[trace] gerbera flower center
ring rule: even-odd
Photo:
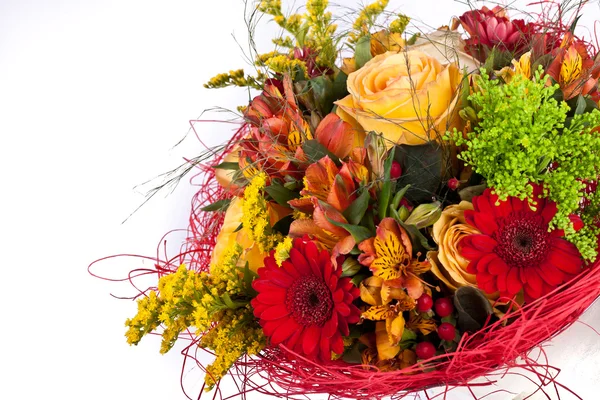
[[[544,222],[541,216],[530,214],[510,214],[500,225],[495,238],[499,244],[496,248],[495,252],[508,264],[515,267],[526,267],[538,264],[545,259],[550,248],[548,226]]]
[[[315,324],[321,326],[330,319],[333,308],[333,302],[331,292],[327,284],[321,279],[314,275],[308,275],[299,278],[288,288],[286,296],[286,307],[290,310],[293,317],[298,323],[306,326]]]

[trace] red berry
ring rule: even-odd
[[[448,188],[454,191],[455,190],[459,187],[460,183],[458,179],[453,177],[454,178],[449,179],[447,183]]]
[[[433,305],[433,301],[431,297],[427,294],[422,294],[417,300],[417,306],[416,304],[417,311],[421,312],[425,312],[430,311]]]
[[[421,342],[416,345],[415,350],[416,353],[418,358],[423,359],[428,359],[434,357],[436,352],[434,345],[428,342]]]
[[[402,174],[402,168],[399,162],[395,161],[392,161],[392,163],[390,171],[390,175],[391,179],[399,179]]]
[[[452,302],[447,298],[439,298],[435,303],[435,312],[439,317],[443,318],[452,314],[454,310],[454,308]]]
[[[455,336],[456,333],[455,328],[452,324],[445,322],[438,327],[437,332],[439,337],[443,340],[450,341],[454,340]]]

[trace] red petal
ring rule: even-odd
[[[285,304],[278,304],[280,305],[275,305],[268,308],[261,314],[260,318],[267,321],[272,320],[278,319],[286,316],[290,314]]]
[[[351,310],[351,315],[345,318],[347,323],[354,324],[358,322],[360,318],[361,312],[355,305],[351,304],[350,306]],[[345,336],[346,336],[350,333],[346,333]]]
[[[268,321],[265,322],[262,326],[263,332],[265,336],[270,337],[274,332],[283,322],[287,322],[287,318],[286,320]]]
[[[540,276],[548,285],[553,287],[559,285],[565,281],[565,274],[556,267],[549,261],[542,264],[538,272]]]
[[[335,309],[340,315],[345,317],[350,315],[351,313],[351,311],[347,304],[343,303],[339,303],[335,304]]]
[[[526,301],[530,302],[541,297],[542,293],[542,287],[537,288],[527,284],[523,286],[524,292],[526,299]]]
[[[497,243],[495,240],[489,236],[485,235],[471,235],[464,238],[471,238],[471,243],[475,248],[484,252],[492,252],[497,245]]]
[[[498,290],[502,293],[506,293],[507,291],[507,277],[509,270],[507,265],[507,268],[503,271],[497,277],[497,286]]]
[[[305,355],[311,355],[317,348],[320,339],[321,333],[321,329],[316,325],[311,325],[305,329],[302,339],[302,348]]]
[[[329,287],[332,292],[336,290],[338,285],[338,276],[334,274],[333,273],[329,279]],[[329,266],[331,266],[331,263],[328,263]]]
[[[340,334],[334,336],[331,340],[331,349],[337,354],[341,354],[345,351],[344,350],[343,340]]]
[[[274,257],[266,257],[263,262],[266,268],[261,272],[266,273],[271,269],[277,269],[279,268]],[[259,269],[259,274],[260,276],[261,269]]]
[[[475,224],[475,226],[478,230],[487,235],[492,235],[498,228],[495,218],[491,215],[480,213],[474,213],[473,217]]]
[[[294,266],[299,271],[301,275],[309,275],[310,267],[308,261],[300,251],[293,247],[290,251],[290,259]]]
[[[330,319],[324,324],[322,334],[324,337],[328,338],[332,337],[334,333],[338,330],[338,314],[337,312],[333,312]]]
[[[292,350],[294,350],[294,349],[298,343],[298,341],[300,338],[304,330],[302,326],[299,325],[299,327],[285,344],[285,346]]]
[[[330,340],[329,338],[321,337],[319,347],[319,355],[322,360],[330,360],[331,358],[331,353]]]
[[[282,266],[281,268],[294,278],[298,278],[301,276],[301,272],[297,270],[295,265],[291,262],[288,260],[282,262]]]
[[[582,261],[579,255],[576,255],[571,252],[567,253],[561,249],[565,247],[565,245],[561,243],[560,245],[553,247],[548,256],[548,261],[560,270],[569,274],[575,275],[580,273],[582,269]],[[573,244],[562,239],[555,239],[552,245],[556,245],[557,242],[564,242],[568,245],[572,246],[576,249]]]
[[[471,274],[476,274],[477,272],[477,263],[478,263],[480,259],[476,259],[476,260],[470,262],[467,267],[466,271]]]
[[[306,258],[309,262],[311,269],[319,269],[318,266],[318,262],[319,252],[317,247],[315,243],[311,241],[311,242],[307,243],[305,247],[305,251],[304,251]]]
[[[510,200],[513,210],[513,212],[519,212],[524,210],[526,211],[530,210],[530,209],[527,203],[528,201],[527,199],[523,200],[521,200],[517,197],[509,197],[509,202]]]
[[[343,289],[339,288],[333,293],[332,298],[335,303],[338,303],[343,301],[344,299],[344,293]]]
[[[509,270],[507,277],[507,290],[508,292],[511,296],[517,294],[522,288],[522,283],[519,279],[519,269],[514,267]]]
[[[508,267],[506,263],[500,257],[496,257],[495,259],[491,261],[488,265],[488,272],[494,275],[498,275],[505,274],[508,272]]]
[[[300,325],[290,318],[285,324],[280,324],[271,336],[271,344],[274,345],[281,343],[292,336],[300,327]]]
[[[289,287],[295,280],[286,272],[283,269],[277,268],[275,269],[270,269],[266,275],[266,279],[271,281],[275,284],[284,288]]]
[[[347,336],[349,335],[349,331],[348,322],[350,322],[343,317],[340,317],[339,321],[338,322],[338,330],[343,336]],[[353,314],[349,317],[352,317],[356,314]]]
[[[478,261],[476,268],[477,268],[477,273],[484,273],[484,272],[489,274],[490,272],[488,271],[489,265],[491,262],[498,258],[498,256],[494,253],[489,253],[485,255]]]
[[[538,274],[537,268],[533,267],[531,268],[524,268],[524,273],[526,277],[527,286],[529,286],[535,293],[539,293],[541,294],[543,283],[542,279]],[[538,298],[539,296],[534,296],[530,294],[533,298]]]
[[[277,289],[259,293],[256,298],[261,303],[270,305],[283,304],[285,301],[286,295],[286,291],[282,289]]]
[[[495,203],[499,200],[497,195],[493,195],[490,200],[491,204],[494,204],[495,206],[495,213],[496,217],[506,217],[510,215],[513,211],[512,205],[510,201],[500,201],[498,205],[496,207]]]
[[[541,215],[545,224],[548,224],[554,217],[557,211],[557,207],[556,203],[552,202],[548,202],[545,206],[541,211]],[[540,205],[537,206],[540,207]]]

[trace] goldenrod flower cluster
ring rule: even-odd
[[[271,15],[276,23],[291,34],[294,38],[284,37],[273,40],[276,45],[292,49],[296,47],[301,48],[308,47],[317,54],[315,61],[318,66],[333,68],[337,55],[337,49],[335,39],[336,25],[331,23],[332,15],[326,11],[328,4],[328,0],[308,0],[306,4],[307,14],[295,14],[285,17],[281,11],[281,0],[262,0],[258,6],[258,10],[266,14]],[[306,65],[299,60],[294,60],[293,53],[280,55],[263,58],[263,63],[277,73],[284,73],[299,67],[306,73]]]
[[[301,69],[305,75],[308,74],[306,63],[302,60],[294,59],[289,55],[278,53],[273,54],[268,52],[267,54],[261,55],[257,61],[257,65],[263,65],[267,67],[272,71],[279,74],[289,74],[295,72],[297,68]]]
[[[207,385],[206,391],[211,390],[221,377],[223,377],[231,367],[235,361],[245,354],[252,355],[258,354],[266,345],[266,340],[261,327],[254,320],[252,309],[249,304],[246,307],[235,310],[227,310],[221,315],[219,323],[212,329],[202,337],[200,344],[203,347],[213,349],[216,355],[215,361],[207,367],[207,373],[205,377],[205,381]]]
[[[403,34],[407,27],[410,22],[410,17],[407,16],[402,14],[398,14],[398,16],[395,20],[390,23],[389,28],[389,32],[392,33],[396,33]]]
[[[143,336],[157,329],[160,325],[164,326],[160,351],[163,355],[172,348],[181,333],[191,327],[195,327],[196,333],[201,334],[210,330],[200,341],[200,346],[213,349],[218,359],[209,367],[210,374],[205,378],[208,385],[212,387],[216,381],[222,377],[236,360],[243,354],[256,354],[265,346],[265,339],[261,329],[255,322],[250,305],[249,284],[252,278],[243,276],[251,271],[236,267],[243,250],[238,243],[232,242],[219,261],[211,266],[210,274],[188,270],[185,265],[181,265],[176,272],[159,278],[158,291],[151,291],[147,297],[138,300],[138,314],[133,318],[126,321],[127,330],[126,335],[128,344],[137,345]]]
[[[249,87],[256,89],[261,89],[267,77],[263,72],[259,71],[257,77],[245,74],[243,69],[236,70],[233,70],[228,73],[221,73],[210,79],[203,87],[211,89],[218,88],[223,88],[228,86]]]
[[[277,245],[275,251],[275,259],[278,265],[281,266],[283,262],[289,258],[289,254],[291,249],[293,245],[293,241],[291,237],[286,236],[284,240]]]
[[[390,0],[376,0],[376,1],[364,7],[359,13],[353,25],[353,31],[349,35],[349,43],[356,43],[360,38],[369,34],[371,27],[375,24],[376,20],[385,10]]]
[[[283,240],[283,236],[279,233],[273,233],[271,228],[269,214],[267,207],[267,203],[263,195],[263,190],[266,185],[266,175],[263,171],[253,176],[249,185],[245,188],[242,206],[243,214],[242,223],[248,233],[250,239],[257,243],[261,252],[267,252],[273,249],[279,241]]]

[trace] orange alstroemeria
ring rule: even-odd
[[[341,159],[345,159],[350,153],[353,147],[355,132],[354,128],[335,114],[328,114],[319,124],[315,131],[316,140],[332,153]]]
[[[342,227],[336,225],[332,222],[344,224],[348,224],[347,220],[337,209],[330,205],[315,198],[312,199],[314,210],[312,219],[299,219],[292,222],[289,232],[289,236],[293,237],[301,237],[307,235],[315,240],[318,246],[331,250],[331,256],[333,264],[337,267],[337,256],[347,254],[355,247],[356,243],[352,235]]]
[[[325,156],[317,162],[312,164],[307,168],[304,180],[304,188],[300,193],[303,197],[289,201],[290,206],[302,212],[309,213],[313,210],[313,198],[326,202],[337,210],[341,212],[345,211],[357,197],[356,191],[360,182],[366,183],[365,178],[369,176],[366,167],[357,163],[351,159],[342,165],[339,169],[329,157]]]
[[[554,60],[550,65],[546,71],[548,75],[558,82],[563,92],[565,100],[568,100],[579,95],[588,95],[593,89],[597,87],[600,76],[600,64],[595,62],[589,55],[585,44],[575,39],[572,34],[567,34],[560,48],[556,49]]]
[[[360,243],[358,247],[364,253],[359,256],[359,263],[369,267],[375,276],[379,277],[386,281],[393,281],[390,286],[406,288],[410,296],[414,299],[418,299],[424,291],[424,284],[418,276],[430,269],[430,263],[413,260],[412,255],[412,245],[409,237],[405,230],[392,218],[384,218],[377,228],[376,237],[368,239]]]
[[[301,146],[304,141],[314,138],[309,126],[304,119],[294,96],[292,79],[286,75],[283,80],[283,94],[274,83],[266,84],[263,92],[252,100],[244,115],[247,124],[248,134],[240,143],[240,167],[247,165],[255,165],[272,177],[279,177],[283,174],[301,176],[302,163],[296,161],[305,158]]]
[[[402,312],[411,310],[416,307],[416,302],[401,289],[390,285],[394,281],[386,281],[376,276],[372,276],[361,282],[360,287],[361,299],[371,307],[361,314],[361,318],[376,321],[386,321],[382,326],[385,329],[376,330],[376,340],[379,357],[382,361],[396,356],[400,350],[397,346],[401,339],[405,328],[405,320]]]

